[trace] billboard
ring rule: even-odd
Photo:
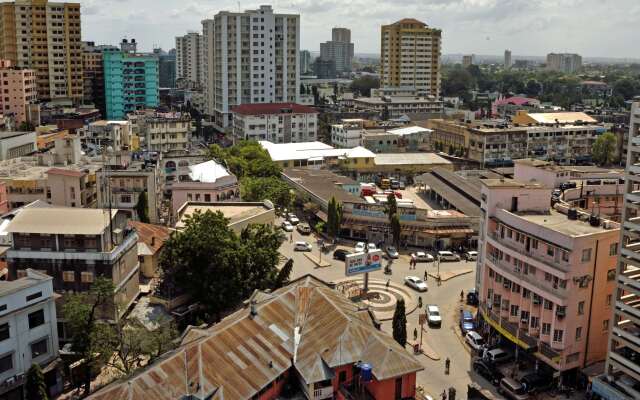
[[[381,269],[382,263],[382,250],[374,250],[367,253],[363,252],[345,255],[345,275],[348,276],[375,271]]]

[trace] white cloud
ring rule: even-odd
[[[241,2],[242,10],[255,8],[261,4],[272,4],[276,12],[292,12],[301,14],[302,48],[317,51],[321,42],[329,40],[331,26],[342,26],[350,28],[357,53],[379,53],[380,24],[387,24],[406,17],[416,18],[443,30],[443,52],[449,53],[501,54],[504,48],[509,48],[519,55],[542,55],[552,51],[572,51],[588,56],[637,57],[637,45],[634,39],[640,36],[640,0],[371,0],[274,0],[248,3]],[[220,10],[238,10],[238,1],[222,0],[80,0],[83,12],[83,39],[103,43],[117,43],[123,37],[135,37],[144,49],[159,45],[166,49],[173,47],[175,36],[201,29],[201,20],[212,16]]]

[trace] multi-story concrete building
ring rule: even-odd
[[[193,130],[192,120],[189,114],[177,112],[161,113],[150,110],[144,110],[127,116],[133,125],[134,134],[140,137],[144,146],[148,151],[161,152],[180,150],[187,150],[189,146],[191,134]]]
[[[380,74],[382,87],[411,87],[426,91],[429,95],[439,98],[440,92],[440,67],[441,45],[441,30],[430,28],[424,23],[410,17],[389,25],[383,25],[381,31],[381,55]]]
[[[42,208],[28,207],[20,211],[13,219],[7,228],[7,232],[11,235],[12,246],[6,253],[10,281],[25,276],[27,268],[32,268],[53,277],[53,290],[59,293],[88,291],[97,277],[104,277],[112,280],[115,288],[113,300],[115,305],[106,309],[103,316],[110,319],[117,319],[125,313],[139,294],[139,264],[137,254],[137,234],[127,226],[127,218],[120,212],[113,210],[55,207],[51,208]],[[59,327],[58,333],[63,340],[66,334]]]
[[[300,73],[303,75],[309,74],[311,71],[311,53],[307,50],[301,50],[300,53]]]
[[[163,153],[160,167],[161,177],[160,181],[164,188],[164,194],[170,197],[173,183],[188,180],[190,171],[189,167],[193,165],[199,164],[207,160],[207,156],[202,152],[171,151]]]
[[[546,68],[549,70],[572,74],[580,71],[582,67],[582,58],[579,54],[563,53],[549,53],[547,55]]]
[[[434,146],[440,144],[445,151],[461,149],[464,156],[486,166],[500,166],[512,164],[513,160],[532,157],[564,164],[584,163],[591,160],[592,146],[599,135],[605,132],[604,126],[586,114],[573,112],[574,113],[548,113],[516,115],[513,119],[513,123],[508,123],[502,120],[455,121],[432,119],[426,125],[433,130],[431,139]]]
[[[296,14],[275,14],[270,6],[261,6],[256,10],[248,10],[242,13],[223,11],[217,14],[214,19],[203,21],[203,29],[206,83],[205,87],[207,112],[212,118],[213,124],[222,130],[233,126],[231,109],[239,104],[298,102],[300,82],[300,71],[298,50],[300,41],[300,16]]]
[[[0,376],[0,396],[4,399],[22,399],[26,374],[32,364],[39,364],[45,371],[45,380],[48,394],[54,396],[62,392],[63,384],[59,371],[53,364],[59,361],[56,304],[51,277],[31,269],[21,270],[21,277],[13,281],[0,283],[0,300],[4,306],[0,314]]]
[[[149,222],[158,224],[160,220],[160,202],[162,193],[159,174],[156,164],[146,164],[134,162],[121,169],[108,168],[95,173],[98,186],[97,193],[97,208],[110,208],[123,210],[132,219],[139,219],[136,208],[140,196],[145,193],[147,197],[147,206]]]
[[[593,380],[592,391],[603,399],[610,400],[628,400],[640,398],[640,362],[638,356],[640,352],[640,314],[637,305],[640,295],[640,279],[637,272],[640,267],[640,256],[638,236],[638,210],[640,175],[640,134],[637,123],[640,118],[640,103],[634,103],[632,109],[631,125],[636,124],[629,134],[625,176],[624,206],[620,239],[619,257],[614,274],[616,288],[612,302],[613,307],[610,311],[611,320],[608,339],[609,343],[604,375]]]
[[[201,87],[203,78],[203,64],[202,60],[203,54],[203,50],[202,35],[197,32],[189,32],[183,36],[179,36],[175,38],[176,48],[176,79],[179,87],[186,88],[192,88],[196,89]]]
[[[503,65],[505,69],[509,69],[512,67],[513,63],[512,58],[512,54],[511,50],[506,49],[504,53],[504,63]]]
[[[305,142],[315,141],[317,136],[318,120],[318,111],[312,107],[291,103],[268,103],[264,104],[244,104],[236,107],[232,110],[234,117],[233,131],[235,140],[266,140],[276,143]]]
[[[334,147],[339,148],[353,148],[362,145],[362,137],[364,133],[364,120],[360,119],[343,119],[340,124],[335,124],[331,125],[331,142]]]
[[[38,99],[43,100],[68,99],[80,104],[83,99],[83,82],[80,3],[49,2],[45,0],[19,0],[14,2],[2,3],[0,7],[0,31],[4,34],[0,35],[0,59],[10,60],[15,66],[35,69],[38,89]]]
[[[7,160],[31,154],[37,150],[37,137],[36,132],[0,132],[0,160]]]
[[[26,123],[36,126],[40,124],[40,117],[39,106],[37,103],[37,95],[36,74],[34,70],[30,69],[13,67],[11,61],[7,60],[0,60],[0,93],[0,113],[6,117],[11,115],[17,124]]]
[[[476,282],[480,297],[480,315],[484,324],[480,331],[493,339],[500,336],[503,344],[510,343],[522,358],[534,357],[540,364],[540,370],[565,375],[570,371],[583,368],[604,360],[607,348],[606,336],[612,327],[610,314],[614,306],[612,298],[615,287],[615,270],[619,237],[619,225],[558,203],[550,208],[551,190],[536,183],[523,183],[508,179],[484,179],[481,184],[481,217]]]
[[[83,90],[84,104],[92,104],[100,111],[103,116],[106,116],[105,94],[104,87],[104,79],[103,52],[108,51],[118,51],[119,47],[107,45],[97,45],[93,42],[83,42],[82,62],[83,68],[83,76],[84,86]]]
[[[160,47],[153,50],[153,53],[157,55],[159,62],[159,88],[176,88],[176,50],[172,49],[167,52],[163,51]],[[202,69],[202,65],[200,68]]]
[[[352,61],[354,54],[354,46],[351,42],[351,33],[349,29],[345,28],[332,28],[332,40],[320,44],[320,58],[323,60],[330,60],[334,61],[336,74],[340,74],[352,71]]]
[[[130,121],[115,121],[99,120],[89,124],[88,129],[84,138],[84,142],[87,146],[89,144],[106,152],[108,147],[111,147],[111,150],[117,152],[125,150],[131,150],[132,144],[132,125]]]
[[[124,120],[127,114],[139,109],[152,108],[159,106],[159,80],[158,59],[156,55],[150,54],[141,54],[122,52],[103,52],[104,67],[105,95],[107,118],[113,120]]]
[[[425,114],[440,115],[443,110],[443,102],[430,96],[422,97],[408,97],[384,96],[382,97],[361,97],[353,99],[353,104],[356,109],[377,112],[382,119],[389,119],[398,118],[408,114]]]
[[[471,55],[463,55],[462,61],[462,65],[465,69],[466,68],[474,64],[474,61],[475,57],[472,53]]]

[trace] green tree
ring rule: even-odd
[[[393,338],[403,347],[405,347],[407,342],[406,317],[405,307],[405,303],[403,299],[399,299],[396,304],[396,307],[393,315],[392,324]]]
[[[443,96],[454,96],[456,97],[464,95],[475,88],[476,84],[472,75],[467,69],[457,66],[443,75],[442,84]]]
[[[397,214],[398,210],[397,201],[394,193],[389,193],[387,197],[387,203],[385,208],[385,212],[387,215],[390,222],[391,220],[393,215]]]
[[[278,273],[276,277],[275,282],[273,286],[273,290],[278,289],[288,284],[290,280],[290,276],[293,269],[294,262],[293,259],[289,259]]]
[[[361,77],[353,80],[350,86],[350,90],[355,93],[358,93],[359,95],[367,97],[371,95],[371,89],[380,87],[380,81],[377,77],[369,75],[365,75]]]
[[[281,208],[290,208],[294,197],[288,185],[278,177],[255,178],[247,177],[242,179],[241,180],[241,196],[244,201],[259,201],[270,200],[277,206]]]
[[[616,145],[617,141],[616,136],[610,132],[606,132],[597,138],[592,147],[592,156],[594,160],[598,165],[603,166],[609,165],[613,162],[616,150]]]
[[[148,206],[147,194],[145,190],[139,194],[138,200],[135,206],[135,210],[139,221],[145,223],[149,223]]]
[[[401,232],[401,228],[400,221],[399,217],[397,213],[395,213],[391,216],[391,220],[390,223],[393,240],[394,245],[398,248],[399,248]]]
[[[525,92],[528,96],[535,97],[539,96],[542,92],[542,87],[540,83],[534,79],[529,79],[526,84],[525,87]]]
[[[48,400],[48,395],[43,373],[38,363],[34,363],[29,369],[27,373],[26,381],[25,386],[25,400]]]
[[[621,96],[625,100],[629,100],[640,93],[640,81],[636,79],[625,77],[615,82],[613,86],[613,94]]]

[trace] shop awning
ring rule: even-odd
[[[531,346],[522,340],[516,337],[504,328],[498,323],[493,320],[488,316],[485,313],[481,312],[481,314],[486,322],[490,325],[504,337],[521,347],[527,351],[532,350]]]
[[[320,210],[318,210],[315,214],[319,219],[325,222],[329,221],[328,220],[328,216],[324,211]]]

